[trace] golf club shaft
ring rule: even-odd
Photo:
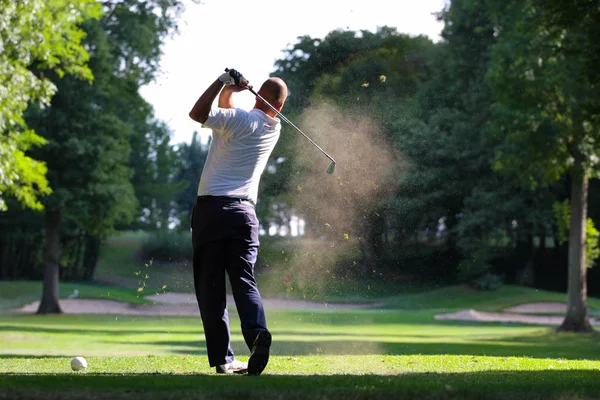
[[[309,137],[293,123],[282,114],[273,106],[265,99],[256,92],[250,87],[247,89],[263,102],[283,120],[294,128],[301,134],[311,143],[316,147],[327,157],[331,160],[331,162],[335,164],[336,162],[332,156],[331,156]]]

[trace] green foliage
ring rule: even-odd
[[[340,59],[334,71],[322,74],[316,81],[311,100],[316,102],[325,99],[338,103],[342,109],[352,112],[363,112],[383,121],[394,118],[415,94],[420,85],[430,77],[430,63],[433,47],[431,40],[421,36],[414,38],[401,34],[390,28],[382,28],[373,38],[372,48],[369,44],[369,40],[362,38],[356,38],[357,45],[365,41],[364,49],[359,52],[347,55],[346,59]],[[385,107],[392,103],[395,107]]]
[[[286,102],[284,112],[292,121],[298,121],[309,106],[317,106],[329,103],[337,105],[347,115],[364,115],[374,121],[385,122],[389,115],[401,112],[400,105],[404,105],[405,100],[413,96],[417,86],[427,77],[427,68],[433,43],[425,37],[412,38],[397,32],[396,28],[382,27],[375,32],[364,30],[359,32],[338,30],[330,32],[325,38],[300,37],[297,43],[285,50],[282,58],[276,61],[273,74],[285,80],[291,94]],[[302,174],[305,166],[295,162],[299,153],[297,145],[298,135],[289,127],[283,126],[281,137],[261,182],[259,210],[262,218],[277,218],[273,210],[287,212],[286,206],[296,188],[291,178]],[[386,130],[380,137],[389,134]],[[396,103],[399,107],[388,107]]]
[[[383,27],[374,32],[333,31],[321,39],[304,36],[277,61],[275,75],[282,77],[288,84],[291,95],[285,107],[291,118],[298,120],[307,132],[317,135],[312,137],[338,159],[337,183],[323,187],[313,154],[296,145],[296,134],[285,129],[273,156],[275,160],[265,174],[261,189],[259,210],[268,221],[287,222],[291,213],[301,214],[310,233],[322,235],[321,229],[330,229],[327,233],[342,236],[344,232],[350,232],[361,241],[354,244],[362,250],[360,260],[367,270],[385,269],[384,260],[386,253],[382,238],[406,222],[397,218],[398,224],[388,224],[395,212],[389,212],[390,197],[402,176],[404,159],[400,156],[407,133],[404,127],[415,122],[415,98],[418,88],[431,77],[430,65],[435,46],[427,37],[409,37],[390,27]],[[323,207],[318,205],[332,204],[332,198],[337,206]]]
[[[180,0],[163,0],[149,1],[127,0],[107,4],[106,18],[102,19],[102,28],[106,33],[106,47],[110,55],[101,67],[113,72],[112,82],[104,89],[110,97],[109,108],[121,120],[128,124],[130,132],[126,137],[130,148],[128,167],[132,175],[130,181],[135,194],[136,204],[132,212],[133,218],[120,220],[118,225],[118,229],[156,229],[168,227],[177,216],[173,211],[173,201],[184,188],[185,183],[176,181],[175,176],[180,165],[175,149],[170,144],[172,133],[166,124],[154,118],[152,108],[139,93],[138,89],[153,80],[158,72],[161,53],[161,43],[167,36],[177,32],[177,19],[184,7]]]
[[[191,220],[191,214],[197,198],[198,185],[202,171],[208,152],[210,141],[206,146],[202,144],[198,133],[194,132],[190,143],[181,143],[177,145],[176,156],[179,163],[174,174],[174,181],[181,183],[184,187],[175,197],[176,211],[178,218],[181,222],[179,228],[185,230],[189,229],[189,224]]]
[[[592,219],[588,218],[586,222],[586,257],[587,263],[585,264],[589,267],[592,267],[600,256],[600,245],[599,247],[600,231],[596,228]]]
[[[460,0],[452,2],[440,17],[446,22],[442,35],[445,41],[438,47],[430,78],[418,93],[418,121],[414,123],[399,122],[395,125],[410,132],[398,148],[409,158],[409,168],[393,202],[394,209],[405,229],[417,231],[427,227],[434,230],[441,216],[447,229],[444,236],[446,246],[460,252],[459,277],[466,282],[489,271],[491,261],[508,253],[516,254],[516,245],[528,237],[550,235],[554,224],[552,205],[557,198],[565,198],[562,182],[553,183],[556,179],[543,180],[537,160],[548,160],[544,149],[552,145],[546,125],[534,134],[525,123],[507,126],[505,136],[498,134],[498,126],[529,118],[527,111],[516,115],[513,108],[500,109],[498,97],[514,106],[513,95],[495,91],[498,87],[492,78],[496,72],[502,74],[508,67],[499,65],[497,55],[502,49],[508,58],[513,55],[511,46],[531,43],[514,35],[515,21],[521,17],[521,5],[513,2]],[[499,174],[501,164],[518,174],[530,171],[532,175]],[[530,261],[532,248],[518,262],[510,261],[518,267]],[[520,159],[504,158],[512,149],[517,149],[512,155]],[[536,140],[525,145],[531,134]],[[516,84],[513,89],[520,91],[524,87]],[[515,82],[503,82],[503,89]],[[528,93],[535,93],[537,89],[532,88]]]
[[[41,0],[23,1],[1,0],[0,5],[0,110],[0,171],[0,210],[6,210],[5,195],[15,196],[25,208],[42,209],[38,196],[51,193],[46,177],[46,167],[44,163],[33,159],[25,154],[31,147],[43,145],[46,141],[27,126],[23,118],[23,113],[29,104],[38,102],[43,106],[47,106],[57,87],[41,70],[54,70],[59,77],[69,74],[87,81],[92,81],[92,72],[87,66],[89,56],[82,43],[85,34],[80,25],[83,21],[100,16],[100,3],[93,0]]]
[[[43,145],[47,142],[32,130],[14,131],[1,136],[0,143],[0,177],[0,211],[6,211],[7,207],[4,197],[8,195],[15,197],[22,205],[28,208],[39,210],[43,208],[37,197],[41,195],[46,195],[52,192],[48,184],[46,177],[47,168],[45,163],[35,160],[26,155],[26,151],[35,146]]]
[[[490,70],[499,40],[511,30],[519,16],[520,6],[499,1],[456,0],[439,16],[445,23],[442,43],[434,45],[425,38],[408,38],[387,27],[375,32],[334,31],[321,40],[304,36],[276,64],[275,74],[287,80],[292,95],[286,106],[288,112],[297,114],[324,101],[333,102],[349,114],[373,117],[380,124],[377,128],[401,158],[394,172],[395,182],[384,184],[392,193],[385,198],[377,200],[373,209],[380,218],[370,218],[370,206],[364,206],[358,233],[366,242],[375,244],[385,236],[394,245],[417,242],[424,230],[435,232],[443,220],[443,228],[434,244],[447,254],[449,267],[440,265],[439,270],[452,269],[448,276],[455,276],[457,263],[462,259],[458,273],[461,280],[468,281],[489,271],[492,260],[512,252],[518,242],[527,237],[550,235],[554,224],[552,202],[564,195],[559,184],[522,185],[511,176],[499,174],[492,168],[507,145],[503,137],[492,134],[500,110],[492,106],[498,102],[490,80]],[[284,133],[282,152],[285,162],[273,165],[275,174],[265,174],[265,192],[283,202],[292,203],[280,193],[292,193],[305,170],[304,165],[290,169],[298,155]],[[378,254],[390,252],[389,248],[379,247]],[[515,265],[523,265],[527,260],[516,260]],[[316,225],[308,217],[309,226]],[[277,204],[276,210],[286,210]]]
[[[110,45],[114,48],[115,64],[115,70],[124,73],[140,86],[151,82],[156,76],[160,69],[161,47],[164,40],[167,36],[176,33],[178,29],[177,25],[179,16],[184,9],[184,2],[180,0],[121,0],[104,2],[105,15],[103,19],[103,27],[109,35]],[[199,0],[191,0],[195,3]]]
[[[570,205],[568,200],[565,200],[561,202],[555,202],[553,205],[553,209],[555,217],[559,242],[559,243],[563,244],[567,242],[569,238],[570,222],[571,218],[570,215]]]
[[[164,209],[165,192],[152,185],[145,193],[138,185],[137,194],[132,183],[133,178],[151,185],[154,180],[163,189],[177,191],[168,184],[174,159],[173,153],[168,145],[170,133],[166,127],[152,118],[152,108],[141,96],[138,91],[157,71],[160,54],[159,42],[176,27],[172,12],[177,12],[182,4],[176,1],[142,2],[129,1],[104,3],[102,19],[87,22],[83,27],[87,34],[84,41],[90,52],[89,65],[95,77],[93,85],[69,77],[57,78],[58,93],[53,97],[50,109],[30,109],[28,120],[48,141],[47,145],[33,152],[37,159],[44,160],[49,169],[48,176],[54,192],[43,201],[47,207],[63,209],[66,217],[73,220],[87,232],[100,237],[108,235],[116,224],[125,224],[138,214],[138,194],[148,208],[154,199],[159,209]],[[157,219],[168,220],[169,215],[158,215]]]
[[[186,260],[191,261],[192,257],[191,233],[184,231],[161,229],[153,233],[147,238],[143,240],[137,257],[142,260],[149,260],[166,262],[170,262]]]
[[[570,205],[568,200],[564,200],[563,202],[556,202],[553,206],[557,227],[559,242],[563,244],[568,242],[569,238],[571,216],[570,209]],[[596,228],[592,219],[588,218],[586,222],[586,263],[587,267],[592,267],[600,255],[600,250],[599,243],[600,233]]]
[[[128,138],[131,148],[129,164],[133,171],[132,183],[138,203],[135,221],[129,224],[121,224],[118,229],[145,229],[150,230],[167,228],[177,216],[174,204],[186,186],[186,182],[178,179],[177,174],[183,162],[180,158],[177,150],[170,144],[171,132],[165,124],[148,118],[151,113],[150,106],[145,113],[140,113],[140,119],[131,126],[137,131]]]
[[[194,290],[192,272],[189,259],[181,259],[177,261],[163,261],[157,261],[143,256],[140,250],[143,241],[153,235],[159,234],[155,229],[152,233],[140,231],[134,232],[120,232],[116,235],[110,237],[105,240],[100,250],[100,255],[95,273],[94,279],[101,282],[111,282],[127,287],[143,288],[137,295],[144,296],[166,291],[192,293]],[[192,241],[190,237],[183,237],[180,244],[184,246]],[[191,249],[187,250],[191,258]],[[159,242],[156,246],[162,246]]]
[[[533,215],[532,206],[522,199],[528,194],[518,192],[510,180],[497,178],[489,166],[496,144],[485,136],[491,119],[490,107],[494,100],[493,94],[484,77],[489,61],[489,49],[496,41],[492,16],[493,3],[464,0],[453,2],[439,17],[446,23],[442,33],[443,41],[435,50],[429,79],[419,88],[412,118],[395,119],[393,126],[398,133],[397,147],[408,159],[408,166],[392,203],[394,214],[409,237],[427,228],[436,231],[442,218],[445,229],[441,237],[443,244],[454,257],[453,264],[459,280],[467,282],[489,270],[489,261],[496,255],[499,242],[506,246],[506,239],[513,240],[511,221],[522,216]],[[529,227],[522,223],[519,228],[524,230]]]
[[[599,82],[597,68],[589,69],[589,60],[597,58],[595,52],[600,34],[597,27],[599,12],[593,2],[579,1],[577,17],[570,11],[572,5],[558,5],[551,0],[516,2],[513,8],[518,18],[513,18],[500,35],[498,45],[494,47],[488,79],[498,97],[498,102],[495,106],[497,117],[495,132],[505,143],[499,154],[495,165],[495,169],[512,171],[523,181],[533,185],[543,182],[553,182],[568,172],[581,170],[588,174],[595,174],[600,148],[597,144],[600,128],[597,122],[600,114],[600,103],[596,95],[596,86]]]
[[[504,284],[504,278],[498,275],[489,273],[480,277],[472,282],[471,286],[478,290],[491,291],[496,291],[500,289]]]
[[[475,250],[466,257],[462,259],[458,266],[458,280],[461,282],[470,282],[484,276],[489,275],[491,269],[490,262],[492,255],[488,248],[483,248],[479,250]]]
[[[43,163],[53,193],[39,200],[49,211],[60,210],[61,220],[60,242],[64,250],[60,261],[63,265],[61,277],[72,279],[92,279],[99,242],[118,226],[126,225],[150,209],[150,223],[166,225],[171,217],[171,196],[176,195],[180,185],[171,181],[176,164],[174,151],[169,144],[170,133],[165,124],[154,119],[152,108],[139,93],[139,89],[156,75],[161,52],[159,43],[176,29],[176,18],[183,3],[174,0],[140,1],[126,0],[110,2],[93,2],[94,7],[102,7],[103,14],[97,19],[81,20],[74,11],[72,18],[82,31],[80,46],[87,49],[85,62],[94,77],[93,81],[86,80],[39,62],[32,66],[38,75],[48,77],[58,90],[49,104],[32,104],[25,112],[26,123],[43,137],[47,145],[28,148],[27,156]],[[14,251],[24,255],[16,260],[38,259],[31,254],[39,254],[40,248],[19,247],[10,235],[14,228],[8,224],[2,224],[4,240],[0,240],[2,251]],[[2,275],[21,276],[21,261],[6,267]],[[27,220],[21,217],[20,224],[28,224]],[[83,277],[81,271],[80,264],[85,265]],[[37,222],[33,226],[40,231],[41,227]],[[46,2],[55,5],[63,2]]]

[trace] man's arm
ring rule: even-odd
[[[222,89],[224,84],[218,78],[206,90],[200,97],[196,102],[189,114],[190,118],[198,122],[203,123],[207,120],[213,103],[216,97]]]
[[[226,85],[220,93],[219,98],[218,107],[223,108],[235,108],[234,104],[233,103],[232,94],[237,91],[233,90],[234,86],[230,85]]]
[[[252,87],[251,85],[248,85],[248,81],[244,79],[241,83],[241,85],[226,85],[221,92],[219,96],[219,100],[218,107],[223,108],[235,108],[233,101],[232,94],[246,90]]]

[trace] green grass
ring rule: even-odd
[[[193,292],[192,266],[187,262],[165,263],[160,263],[149,260],[137,260],[137,252],[142,242],[149,234],[142,232],[125,232],[116,236],[110,237],[102,247],[95,273],[95,280],[106,284],[122,286],[136,289],[140,287],[146,288],[150,291],[157,291],[166,288],[171,291],[184,292]]]
[[[206,360],[202,330],[199,318],[124,317],[104,316],[13,316],[0,318],[0,398],[100,398],[104,399],[147,398],[183,398],[218,399],[222,398],[277,399],[384,399],[393,398],[456,399],[460,398],[571,399],[593,398],[600,391],[600,341],[597,335],[557,334],[545,327],[492,324],[460,323],[434,320],[432,311],[373,310],[313,311],[269,310],[268,316],[274,339],[271,361],[264,375],[258,378],[215,375]],[[243,343],[236,316],[232,312],[232,346],[240,359],[246,360],[248,352]],[[68,368],[70,359],[77,355],[86,357],[90,366],[86,371],[75,373]]]
[[[137,283],[138,278],[134,273],[144,267],[147,262],[137,261],[135,256],[142,242],[148,235],[147,233],[129,232],[124,232],[108,238],[102,246],[100,250],[100,254],[95,273],[95,278],[101,281],[106,280],[114,280],[120,278],[125,278]]]
[[[484,398],[507,399],[575,399],[594,398],[600,388],[596,362],[578,362],[559,360],[457,356],[353,356],[324,358],[316,356],[299,359],[291,357],[274,357],[269,367],[279,372],[255,378],[232,376],[214,376],[197,357],[128,358],[121,357],[89,358],[90,369],[80,374],[67,371],[69,359],[64,358],[38,359],[36,365],[42,364],[46,367],[32,371],[30,360],[18,359],[14,362],[24,371],[0,377],[0,382],[4,395],[25,395],[29,398],[112,398],[179,399],[183,398],[216,399],[238,398],[247,399],[411,399],[415,398],[434,399]],[[60,396],[47,388],[60,384]]]
[[[317,266],[301,271],[293,268],[265,270],[259,281],[266,288],[263,292],[285,297],[337,302],[383,302],[381,308],[352,310],[310,310],[268,309],[267,316],[274,338],[271,361],[262,377],[218,376],[209,368],[200,318],[65,315],[45,316],[0,313],[0,399],[200,399],[314,399],[318,400],[417,399],[535,399],[580,400],[597,398],[600,391],[600,335],[557,334],[550,327],[513,324],[457,322],[434,320],[435,313],[470,308],[485,311],[498,311],[510,306],[530,302],[566,302],[565,294],[508,285],[496,292],[484,292],[458,286],[430,290],[373,281],[352,281]],[[65,297],[77,288],[82,298],[107,298],[135,303],[145,302],[135,288],[145,285],[144,294],[150,294],[167,285],[166,290],[191,291],[191,267],[183,265],[161,265],[135,260],[135,252],[144,236],[138,232],[112,238],[103,249],[99,269],[99,279],[129,287],[61,283],[61,296]],[[39,299],[42,285],[38,282],[0,282],[0,312]],[[235,311],[230,309],[233,349],[240,359],[246,360],[248,356]],[[295,249],[289,256],[277,249],[274,259],[311,260],[311,253]],[[73,356],[85,356],[90,367],[84,372],[72,372],[68,364]],[[298,283],[297,292],[282,284],[284,274],[292,274]],[[589,299],[589,307],[600,311],[600,299]],[[302,272],[317,283],[310,287],[302,279]]]

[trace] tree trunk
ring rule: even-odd
[[[572,332],[593,332],[587,316],[587,308],[586,303],[587,299],[586,268],[586,229],[587,209],[588,179],[583,168],[575,170],[572,174],[571,189],[571,214],[568,250],[568,292],[567,313],[565,318],[558,330]]]
[[[60,244],[60,224],[61,216],[59,210],[47,210],[45,214],[45,240],[44,255],[45,263],[43,287],[43,292],[41,302],[37,312],[39,314],[55,314],[62,313],[59,302],[59,266]]]

